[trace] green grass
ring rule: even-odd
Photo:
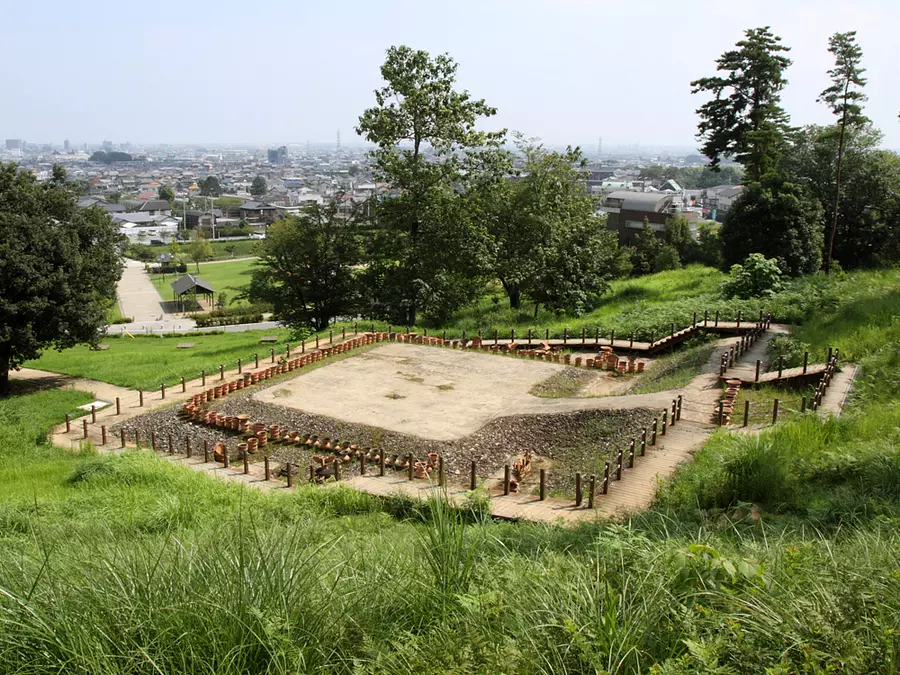
[[[567,398],[574,397],[595,375],[587,371],[573,368],[567,368],[552,375],[548,378],[532,386],[530,394],[544,398]]]
[[[696,377],[700,369],[709,359],[715,348],[714,343],[687,343],[683,349],[663,356],[657,359],[652,368],[638,380],[628,393],[633,394],[654,393],[686,386]]]
[[[851,275],[813,293],[816,306],[796,337],[818,348],[834,343],[863,367],[846,416],[825,422],[811,416],[781,424],[758,437],[720,431],[662,490],[653,510],[622,522],[564,528],[522,523],[496,523],[433,504],[416,507],[407,500],[382,500],[341,488],[265,493],[209,479],[143,452],[101,457],[52,449],[42,441],[44,428],[90,398],[76,392],[21,393],[0,402],[0,672],[167,673],[645,673],[897,673],[900,660],[900,358],[895,317],[900,315],[900,285],[893,273]],[[748,501],[760,505],[761,519],[746,518]]]
[[[86,346],[79,346],[59,352],[47,351],[39,359],[23,364],[27,367],[94,379],[130,388],[149,390],[158,388],[161,383],[176,384],[182,376],[189,380],[199,377],[202,369],[209,373],[218,372],[219,364],[225,364],[227,368],[236,368],[236,360],[241,357],[245,364],[252,363],[253,353],[259,353],[262,361],[274,346],[277,355],[284,352],[290,332],[285,329],[182,336],[109,336],[101,342],[110,348],[104,351],[92,351]],[[258,341],[264,336],[275,336],[279,338],[278,344],[262,344]],[[178,349],[177,345],[184,342],[195,344],[192,349]]]
[[[213,248],[213,260],[225,260],[233,258],[255,257],[259,255],[261,240],[216,241],[214,240],[210,242]],[[234,247],[233,254],[226,251],[226,247]]]
[[[239,306],[248,302],[244,300],[231,302],[239,292],[239,288],[245,286],[250,283],[253,268],[255,264],[255,260],[236,260],[238,261],[201,263],[199,274],[195,264],[188,264],[188,273],[197,275],[212,286],[217,294],[226,293],[230,300],[229,305]],[[173,294],[171,283],[182,275],[176,274],[167,275],[151,275],[151,280],[164,300],[173,300]]]

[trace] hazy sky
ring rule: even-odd
[[[0,137],[59,143],[66,137],[75,142],[278,142],[332,141],[338,128],[345,144],[358,140],[353,129],[362,110],[372,104],[385,49],[395,43],[451,55],[459,62],[459,84],[500,110],[490,125],[520,130],[552,144],[581,143],[592,152],[600,135],[605,144],[695,145],[696,109],[702,100],[690,94],[690,80],[714,73],[714,59],[741,38],[743,29],[769,24],[793,51],[783,102],[796,124],[829,122],[830,114],[814,100],[827,83],[826,70],[833,64],[826,41],[833,32],[857,29],[869,80],[867,113],[885,133],[885,146],[900,147],[900,88],[898,82],[900,4],[899,0],[629,1],[573,0],[457,1],[451,2],[384,0],[255,0],[125,2],[54,0],[47,2],[0,0],[3,58],[0,62]]]

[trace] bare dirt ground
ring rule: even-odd
[[[532,397],[529,392],[532,386],[559,371],[560,365],[508,358],[481,353],[469,353],[418,345],[392,343],[321,368],[255,394],[253,400],[326,416],[347,422],[368,425],[433,440],[452,440],[471,434],[495,417],[514,414],[520,401]]]

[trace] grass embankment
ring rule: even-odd
[[[900,497],[900,384],[900,321],[900,271],[849,275],[835,282],[837,302],[821,307],[793,336],[816,353],[823,353],[830,344],[840,348],[842,356],[861,365],[847,409],[840,419],[824,422],[811,412],[799,419],[800,397],[809,392],[780,390],[770,386],[741,394],[759,403],[759,417],[750,422],[771,423],[771,400],[778,395],[786,418],[796,418],[756,437],[718,433],[661,493],[660,505],[681,512],[724,507],[737,502],[754,502],[771,511],[798,514],[817,521],[836,522],[881,515],[898,518],[897,501]]]
[[[261,362],[269,357],[270,349],[275,348],[277,354],[284,354],[289,333],[286,329],[181,336],[163,335],[108,336],[101,342],[110,348],[104,351],[92,351],[86,346],[79,346],[59,352],[47,351],[39,359],[23,364],[28,367],[93,379],[131,388],[149,390],[156,388],[162,383],[173,386],[183,376],[189,380],[199,377],[202,369],[209,373],[218,372],[219,363],[230,369],[236,368],[237,358],[242,358],[244,364],[252,364],[253,353],[259,353]],[[259,343],[262,336],[274,336],[279,339],[277,344]],[[190,343],[194,345],[191,349],[177,349],[179,343]]]
[[[196,264],[188,264],[187,273],[195,275],[211,285],[219,296],[224,292],[229,299],[228,306],[239,306],[248,304],[247,300],[235,300],[240,288],[249,284],[256,260],[237,260],[231,261],[200,263],[198,273]],[[151,280],[163,299],[167,301],[173,300],[173,292],[171,283],[183,275],[174,274],[158,275],[150,275]]]
[[[633,394],[654,393],[684,387],[699,373],[701,367],[705,365],[715,349],[715,343],[698,340],[693,340],[686,343],[681,350],[659,357],[649,371],[641,377],[627,393]]]

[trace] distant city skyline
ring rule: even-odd
[[[498,116],[485,121],[484,128],[518,130],[552,145],[579,144],[588,156],[596,156],[597,138],[602,135],[604,155],[626,147],[696,149],[696,109],[703,100],[690,94],[690,80],[715,73],[715,59],[741,38],[744,29],[768,24],[793,51],[783,103],[795,125],[831,123],[834,117],[815,98],[828,84],[826,71],[834,65],[826,41],[836,31],[857,30],[868,78],[866,113],[885,134],[884,146],[900,148],[900,96],[894,71],[898,51],[893,29],[900,23],[900,3],[882,0],[843,3],[830,0],[760,1],[740,4],[693,1],[673,5],[655,0],[614,6],[587,0],[460,1],[449,7],[403,1],[311,5],[274,0],[257,4],[159,1],[151,13],[139,6],[101,0],[87,10],[76,3],[60,3],[50,12],[36,3],[17,3],[4,8],[6,54],[17,54],[0,73],[6,103],[0,110],[0,137],[59,145],[68,138],[73,149],[107,140],[137,144],[248,145],[335,144],[338,129],[343,148],[358,147],[364,142],[353,132],[359,114],[373,103],[385,49],[395,43],[453,56],[459,64],[458,85],[498,108]]]

